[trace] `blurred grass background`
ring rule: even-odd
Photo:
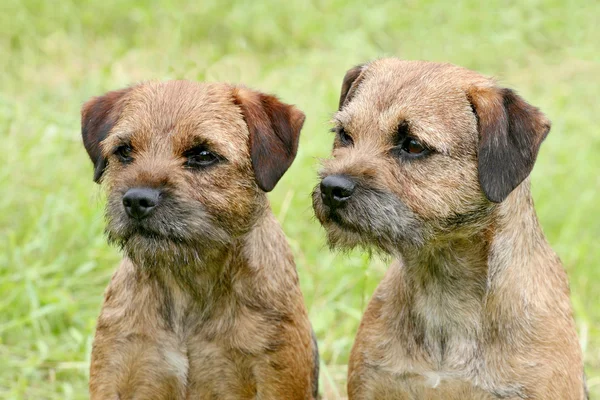
[[[386,55],[455,63],[498,77],[502,83],[516,88],[527,100],[543,109],[553,122],[553,129],[542,148],[533,176],[533,189],[539,216],[548,239],[562,258],[571,280],[572,296],[592,397],[600,395],[600,203],[596,195],[600,186],[600,141],[598,99],[600,91],[600,1],[451,1],[439,0],[382,2],[329,0],[244,1],[210,0],[200,2],[123,0],[83,1],[3,0],[0,5],[0,399],[87,399],[88,362],[92,337],[103,291],[120,257],[103,239],[103,198],[92,179],[92,167],[80,142],[79,108],[87,98],[145,79],[176,79],[243,82],[250,86],[275,93],[304,110],[308,116],[296,162],[270,197],[293,247],[306,301],[319,342],[322,359],[321,385],[325,400],[340,399],[345,397],[345,366],[362,311],[386,267],[386,262],[357,253],[334,255],[326,247],[323,233],[311,212],[309,194],[316,181],[317,159],[328,155],[332,141],[328,121],[336,107],[341,80],[346,70],[359,62]]]

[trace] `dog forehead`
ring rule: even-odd
[[[374,132],[374,127],[380,132],[393,132],[400,122],[407,121],[411,126],[416,136],[437,146],[447,151],[459,137],[463,141],[466,133],[468,139],[475,139],[476,120],[467,97],[467,89],[472,85],[489,84],[489,79],[469,70],[454,65],[419,61],[404,61],[396,59],[381,59],[373,62],[364,69],[364,75],[351,102],[336,114],[336,118],[356,134],[363,132]]]
[[[126,100],[118,125],[118,131],[129,133],[135,142],[143,142],[145,146],[150,143],[171,142],[172,147],[189,147],[190,143],[204,139],[218,146],[220,151],[230,153],[246,145],[248,138],[248,131],[240,110],[232,101],[232,86],[220,83],[200,83],[185,81],[147,82],[135,88]]]

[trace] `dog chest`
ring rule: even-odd
[[[411,400],[415,399],[432,400],[473,400],[522,399],[522,397],[507,392],[497,393],[485,390],[468,382],[453,377],[442,372],[430,372],[419,374],[405,374],[400,377],[386,373],[373,375],[373,380],[368,381],[362,388],[369,394],[366,398],[381,400]]]

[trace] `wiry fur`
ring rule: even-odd
[[[349,248],[360,246],[366,249],[376,246],[378,250],[392,253],[399,243],[405,243],[411,245],[417,245],[424,242],[421,221],[405,205],[389,192],[381,191],[367,187],[358,186],[355,192],[355,196],[360,196],[361,200],[347,205],[342,217],[339,212],[331,215],[332,223],[328,227],[328,235],[329,243],[332,248]],[[321,207],[319,190],[315,189],[313,193],[313,203],[315,207]]]
[[[339,109],[333,123],[352,137],[353,145],[344,144],[336,138],[332,159],[324,162],[321,178],[337,173],[354,179],[358,188],[341,208],[333,210],[323,203],[319,187],[315,188],[313,200],[316,215],[326,229],[331,246],[345,248],[358,245],[381,248],[396,258],[376,291],[364,314],[351,355],[347,380],[350,400],[451,399],[582,399],[586,397],[581,354],[573,321],[566,272],[544,237],[536,217],[527,178],[550,124],[540,111],[526,103],[512,91],[496,87],[495,82],[472,71],[447,64],[381,59],[349,71],[343,83]],[[411,159],[397,155],[399,125],[408,126],[408,133],[433,150],[428,156]]]
[[[82,110],[84,142],[95,164],[98,178],[108,192],[106,231],[109,241],[123,248],[125,257],[107,288],[93,346],[90,377],[91,399],[314,399],[317,394],[318,354],[300,289],[293,259],[284,235],[272,214],[264,191],[272,189],[293,160],[304,115],[298,110],[270,96],[244,88],[221,84],[200,84],[182,81],[146,83],[89,101]],[[160,189],[159,203],[148,218],[138,220],[128,217],[123,206],[123,196],[129,189],[138,187]],[[219,163],[197,171],[186,166],[186,151],[200,144],[219,156]],[[252,156],[254,145],[268,146],[282,154],[276,163],[264,164],[258,155]],[[133,161],[123,164],[113,152],[123,143],[131,144]],[[273,115],[278,115],[277,126],[264,119]],[[246,99],[254,99],[253,104],[245,104]],[[100,109],[101,115],[89,115]],[[250,130],[249,125],[261,127]]]

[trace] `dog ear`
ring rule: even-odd
[[[342,84],[340,96],[339,100],[338,111],[353,98],[357,88],[364,78],[364,71],[367,64],[362,64],[352,68],[346,72]]]
[[[92,98],[85,103],[81,110],[81,117],[82,137],[85,148],[90,158],[94,165],[94,182],[99,183],[101,177],[107,165],[107,159],[102,156],[100,143],[104,140],[119,118],[120,108],[119,100],[132,88],[127,88],[116,91],[109,92],[102,96]]]
[[[233,94],[234,102],[240,107],[249,131],[250,154],[256,181],[259,187],[266,192],[271,191],[293,162],[297,152],[299,137],[305,118],[305,114],[294,106],[282,103],[277,97],[242,88],[234,88]]]
[[[501,202],[530,174],[536,159],[541,144],[550,130],[551,123],[539,109],[527,103],[512,90],[496,88],[476,88],[469,93],[470,100],[478,121],[479,140],[478,157],[478,170],[480,186],[488,199],[497,203]]]

